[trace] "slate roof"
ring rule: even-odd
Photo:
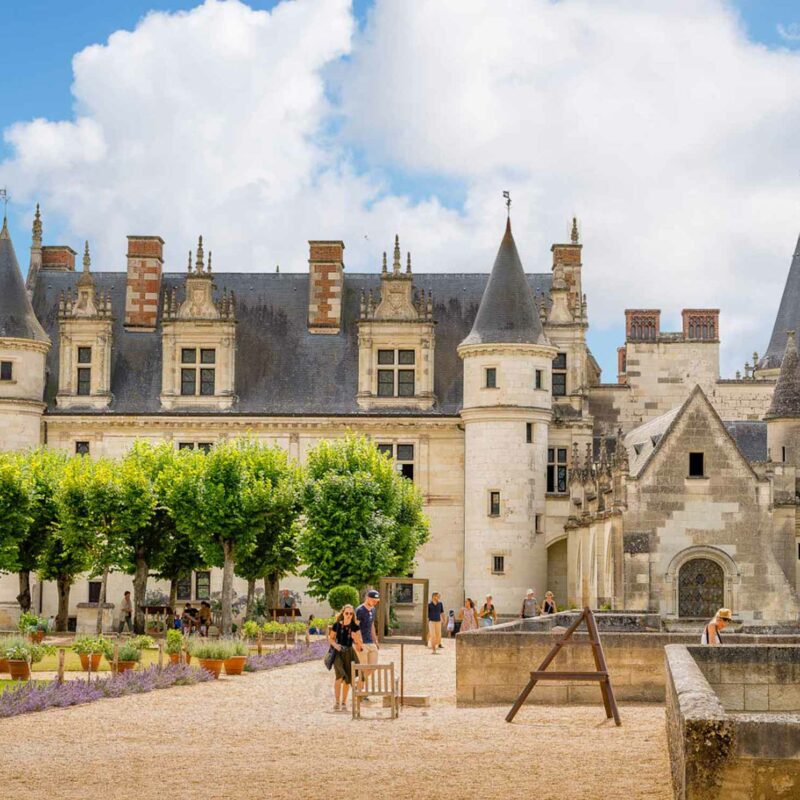
[[[797,352],[795,332],[791,330],[786,338],[786,344],[778,379],[776,383],[770,407],[765,419],[774,418],[795,417],[800,416],[800,359]]]
[[[663,437],[679,413],[688,402],[690,397],[684,403],[655,418],[648,421],[630,431],[624,438],[623,443],[628,452],[629,472],[631,476],[638,476]]]
[[[735,441],[740,451],[750,462],[767,460],[767,423],[763,421],[755,421],[744,420],[740,421],[724,421],[724,425]]]
[[[236,404],[230,412],[206,411],[212,415],[251,414],[278,415],[368,414],[357,407],[358,357],[357,326],[361,289],[380,290],[380,274],[345,273],[342,329],[338,335],[310,334],[307,329],[308,273],[215,273],[218,294],[224,288],[235,291],[237,302]],[[35,312],[53,341],[47,363],[48,373],[45,397],[50,414],[202,414],[202,410],[162,412],[159,400],[162,366],[160,325],[154,333],[128,332],[123,327],[126,272],[93,272],[98,291],[110,293],[114,315],[111,378],[112,404],[108,410],[72,409],[65,411],[55,408],[58,370],[58,300],[61,290],[75,289],[80,273],[42,271],[38,275],[33,297]],[[471,329],[487,282],[487,274],[439,273],[414,275],[414,288],[432,290],[436,328],[434,389],[438,402],[430,412],[407,409],[380,410],[380,415],[436,416],[457,414],[462,405],[463,368],[456,348]],[[544,296],[549,303],[550,274],[528,274],[520,294],[526,295],[533,307],[533,292]],[[185,273],[164,273],[161,289],[177,287],[179,298],[184,297]]]
[[[767,350],[758,365],[762,369],[779,367],[786,347],[787,331],[800,331],[800,238],[798,238],[780,304]]]
[[[25,286],[11,239],[8,232],[7,223],[4,218],[2,229],[0,229],[0,337],[20,338],[44,342],[48,340],[45,332],[34,314]]]
[[[526,290],[526,278],[512,233],[509,219],[471,331],[461,344],[502,343],[537,343],[546,341],[533,296]]]

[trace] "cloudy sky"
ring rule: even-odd
[[[590,343],[611,381],[624,307],[661,307],[664,328],[677,328],[680,308],[720,306],[724,372],[730,374],[756,351],[765,349],[800,226],[800,6],[796,1],[650,0],[289,0],[278,2],[131,0],[123,4],[92,0],[67,4],[55,0],[16,6],[0,31],[2,50],[0,181],[10,192],[9,218],[19,257],[26,258],[33,203],[42,203],[46,243],[79,246],[88,238],[98,269],[124,269],[125,234],[160,234],[166,241],[167,269],[178,270],[201,232],[220,271],[306,270],[308,238],[342,238],[349,271],[376,270],[396,231],[419,271],[489,271],[504,225],[503,189],[512,191],[514,232],[527,271],[548,270],[550,243],[565,240],[573,212],[580,220],[591,326]]]

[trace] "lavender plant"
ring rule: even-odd
[[[251,655],[245,665],[245,671],[251,672],[267,670],[282,666],[323,658],[329,647],[328,641],[319,640],[308,645],[300,644],[292,648],[283,649],[260,655]]]

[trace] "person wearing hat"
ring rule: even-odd
[[[526,596],[523,601],[520,616],[521,619],[525,619],[535,617],[538,615],[538,604],[535,596],[535,592],[532,588],[527,590]]]
[[[722,641],[720,633],[727,626],[732,623],[732,613],[730,609],[726,608],[720,608],[716,613],[714,617],[705,627],[701,639],[701,644],[712,645],[721,645]]]
[[[356,610],[356,619],[361,635],[361,643],[356,645],[356,650],[358,661],[365,664],[378,664],[378,646],[375,622],[376,610],[381,598],[378,591],[371,589],[367,593],[363,603]]]

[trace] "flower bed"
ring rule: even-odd
[[[41,711],[48,708],[73,706],[107,698],[143,693],[179,685],[190,685],[211,680],[211,675],[203,670],[194,670],[185,665],[171,664],[160,671],[155,667],[122,673],[109,678],[91,681],[73,680],[59,684],[55,681],[41,684],[29,682],[7,690],[0,695],[0,718]]]
[[[292,648],[283,649],[260,655],[250,655],[245,665],[245,671],[251,672],[267,670],[277,667],[323,658],[329,647],[328,640],[318,640],[309,645],[299,644]]]

